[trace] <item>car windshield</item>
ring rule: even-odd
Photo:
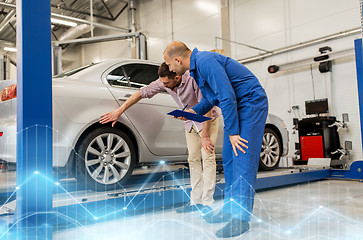
[[[98,63],[92,63],[88,65],[87,65],[77,68],[61,73],[52,77],[57,78],[67,77],[84,70],[88,68],[97,64]]]

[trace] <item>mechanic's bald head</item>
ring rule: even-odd
[[[183,42],[178,41],[174,41],[167,45],[166,49],[164,51],[164,59],[170,70],[175,72],[180,76],[184,74],[190,67],[190,56],[192,52],[191,51]]]
[[[164,54],[167,54],[169,58],[180,57],[187,57],[188,55],[191,51],[183,42],[178,41],[174,41],[167,45],[166,49],[164,50]]]

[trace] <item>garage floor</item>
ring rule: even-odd
[[[252,221],[251,230],[243,236],[237,237],[232,239],[274,240],[279,239],[330,239],[349,240],[362,239],[363,213],[363,183],[356,181],[327,180],[260,192],[256,194],[254,211],[255,217]],[[165,209],[138,215],[121,217],[111,221],[104,221],[97,224],[54,230],[53,239],[98,239],[112,239],[169,240],[173,239],[178,240],[184,239],[193,240],[217,239],[214,234],[224,224],[209,224],[199,217],[197,212],[185,214],[176,214],[174,209]],[[215,205],[216,211],[221,207],[222,201],[218,200]]]

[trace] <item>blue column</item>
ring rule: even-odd
[[[51,43],[50,0],[39,0],[35,1],[23,0],[17,0],[17,115],[17,183],[16,210],[14,220],[14,225],[19,231],[26,239],[51,239],[51,229],[48,224],[50,216],[46,213],[52,210],[52,184],[50,180],[52,176],[52,83],[51,60]],[[31,236],[26,235],[30,228]],[[24,238],[22,235],[16,238]]]
[[[363,150],[363,62],[362,39],[356,39],[355,42],[355,50],[356,68],[357,80],[358,92],[359,104],[360,114],[361,131],[362,147]]]

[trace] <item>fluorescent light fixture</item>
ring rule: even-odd
[[[73,27],[77,26],[77,23],[69,21],[63,20],[52,18],[51,19],[51,23],[56,24],[64,25]]]
[[[6,51],[13,52],[17,52],[17,49],[16,48],[8,47],[4,47],[5,52]]]

